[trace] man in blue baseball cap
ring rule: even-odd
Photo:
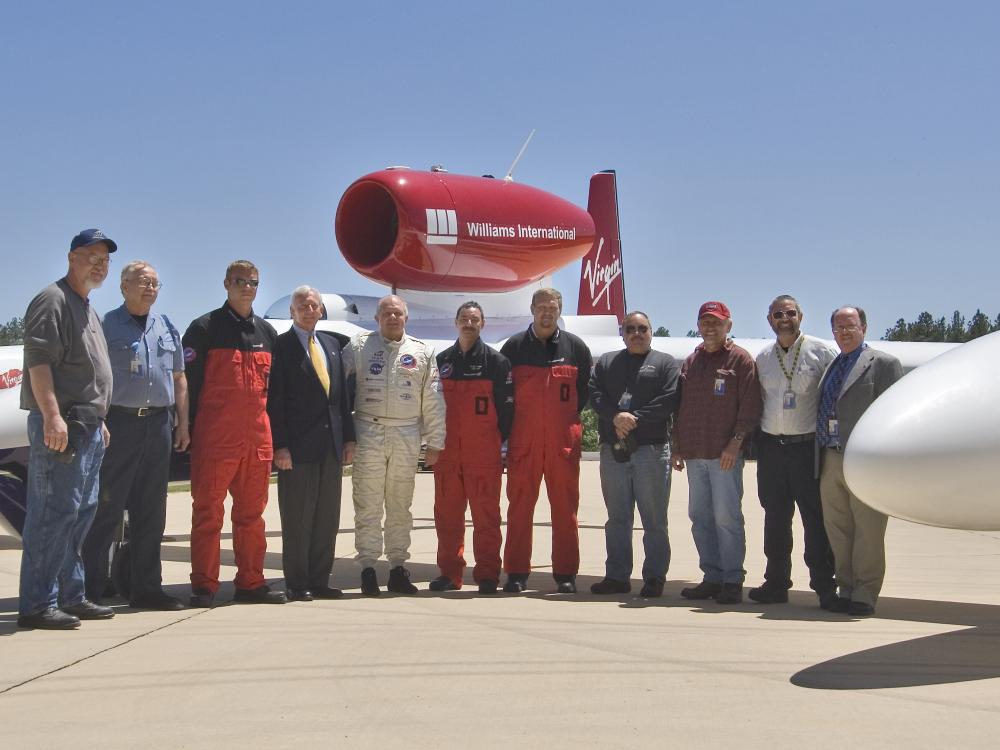
[[[110,255],[118,246],[98,229],[87,229],[75,236],[71,242],[66,276],[42,290],[30,303],[24,317],[24,380],[21,390],[21,408],[26,410],[30,453],[27,489],[27,512],[22,538],[18,625],[25,628],[68,629],[79,627],[81,619],[95,620],[113,617],[114,611],[85,599],[81,544],[96,512],[99,471],[110,436],[104,423],[112,392],[112,375],[107,347],[100,318],[89,302],[89,292],[100,287],[109,273]]]

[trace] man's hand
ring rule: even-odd
[[[105,449],[110,445],[111,435],[106,425],[103,421],[101,424],[101,429],[102,437]]]
[[[429,447],[426,449],[424,463],[426,467],[431,467],[436,463],[441,453],[441,449],[434,449]]]
[[[729,471],[734,467],[742,449],[742,442],[734,438],[729,441],[722,453],[720,457],[720,468],[724,471]]]
[[[58,452],[64,451],[68,444],[68,429],[64,420],[61,415],[56,414],[48,418],[43,418],[43,427],[44,443],[46,447],[53,451]]]
[[[356,442],[345,442],[343,448],[343,465],[350,465],[353,463],[356,447]]]
[[[672,456],[671,461],[673,470],[680,472],[684,471],[685,465],[684,459],[675,453]]]
[[[178,425],[175,431],[173,446],[175,451],[182,452],[186,450],[190,445],[191,440],[190,437],[188,425]]]
[[[290,452],[287,448],[278,448],[274,453],[273,464],[280,470],[292,470],[292,460]]]
[[[637,427],[637,419],[635,415],[629,412],[620,412],[614,417],[612,422],[618,438],[623,438]]]

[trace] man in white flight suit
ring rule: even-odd
[[[408,314],[406,304],[399,296],[389,295],[379,301],[375,317],[380,330],[355,335],[345,353],[344,361],[347,378],[353,382],[357,443],[352,477],[355,518],[357,558],[362,567],[361,590],[364,595],[377,596],[381,593],[374,565],[383,552],[382,518],[385,514],[385,554],[391,566],[387,589],[393,593],[412,594],[418,593],[403,563],[408,559],[412,522],[411,507],[421,442],[426,442],[425,466],[433,466],[445,444],[445,408],[433,347],[404,333]]]

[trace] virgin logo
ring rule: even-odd
[[[0,389],[7,389],[16,387],[21,385],[23,376],[22,371],[16,369],[12,369],[0,374]]]
[[[605,241],[603,237],[599,241],[597,252],[592,263],[588,258],[586,262],[583,273],[583,278],[587,281],[591,300],[591,305],[595,307],[603,295],[606,301],[607,309],[611,310],[610,291],[612,283],[621,276],[621,257],[616,257],[609,263],[601,265],[601,255]]]

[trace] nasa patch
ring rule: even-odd
[[[399,361],[401,366],[407,369],[412,369],[416,367],[416,361],[412,354],[405,354],[401,356]]]
[[[185,347],[183,350],[183,354],[185,363],[189,363],[193,362],[196,358],[196,351],[191,347]]]
[[[453,371],[453,365],[449,362],[445,362],[447,363],[443,363],[439,370],[441,378],[449,378]]]
[[[373,375],[380,375],[383,369],[383,364],[376,362],[372,362],[370,365],[370,373]]]

